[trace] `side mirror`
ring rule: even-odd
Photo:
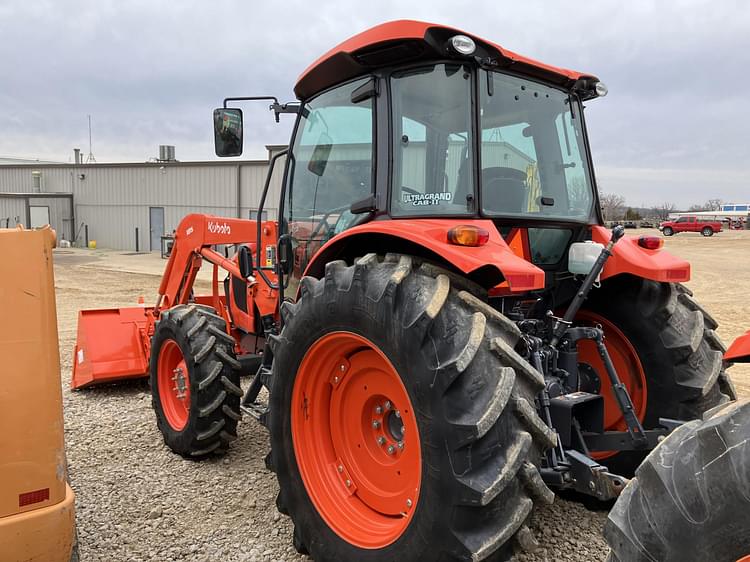
[[[243,278],[247,279],[252,276],[254,272],[252,255],[249,248],[243,244],[239,249],[238,254],[238,267]]]
[[[241,156],[243,148],[243,118],[241,109],[231,108],[220,108],[214,110],[213,115],[214,129],[215,151],[216,155],[220,157],[226,157]]]

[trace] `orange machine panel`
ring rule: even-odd
[[[65,458],[57,324],[52,259],[52,250],[55,244],[55,233],[48,228],[29,232],[21,229],[0,230],[0,309],[4,315],[0,327],[0,429],[0,519],[0,544],[9,560],[43,560],[51,562],[69,560],[73,541],[73,494],[67,484],[67,471]]]

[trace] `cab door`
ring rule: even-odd
[[[343,85],[323,93],[303,104],[294,139],[287,177],[281,203],[282,233],[280,244],[284,244],[283,253],[289,254],[284,292],[284,299],[296,299],[299,281],[312,257],[331,238],[355,224],[358,217],[350,212],[351,204],[362,201],[373,194],[374,178],[374,97],[359,94],[367,89],[373,78],[364,78]]]

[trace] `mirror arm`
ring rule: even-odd
[[[228,97],[223,100],[223,107],[227,109],[228,102],[241,101],[252,101],[271,100],[278,105],[278,99],[274,96],[253,96],[249,97]]]
[[[280,104],[278,99],[274,96],[251,96],[247,97],[228,97],[223,100],[223,106],[226,110],[229,102],[246,101],[261,101],[265,100],[274,102],[269,107],[270,110],[274,111],[276,123],[279,123],[279,115],[282,113],[290,113],[295,114],[299,112],[300,104],[298,103],[292,103]]]

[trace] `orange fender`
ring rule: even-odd
[[[731,362],[745,362],[750,363],[750,330],[746,334],[735,340],[726,352],[724,356],[724,360]]]
[[[613,255],[608,259],[601,276],[601,280],[621,274],[630,274],[647,279],[660,282],[673,282],[678,283],[690,280],[691,266],[688,262],[660,249],[654,250],[645,249],[638,245],[638,238],[631,236],[625,236],[614,246]],[[611,230],[604,227],[595,225],[592,229],[592,240],[606,245],[611,238]]]
[[[517,293],[541,289],[545,288],[545,272],[514,253],[499,233],[491,220],[471,219],[428,219],[408,219],[372,221],[345,231],[327,242],[315,255],[306,268],[305,275],[323,274],[325,263],[337,258],[337,250],[347,242],[357,244],[360,240],[363,247],[376,236],[381,240],[420,246],[441,260],[448,263],[468,276],[482,268],[493,268],[497,282],[496,287],[506,292]],[[489,234],[489,240],[485,245],[474,247],[456,245],[449,243],[447,234],[450,229],[460,225],[472,225],[486,230]],[[383,252],[388,251],[389,247],[383,247]]]

